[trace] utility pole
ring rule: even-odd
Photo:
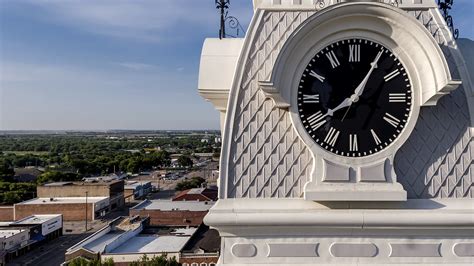
[[[87,234],[88,226],[88,191],[85,192],[86,195],[85,206],[86,204],[85,209],[85,231]]]

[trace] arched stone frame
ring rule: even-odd
[[[452,80],[449,68],[443,53],[429,32],[416,20],[401,10],[384,4],[374,3],[346,3],[329,7],[308,19],[299,26],[290,37],[277,58],[270,79],[261,81],[260,86],[265,95],[273,100],[278,108],[289,108],[293,123],[302,140],[312,150],[315,161],[312,173],[312,181],[307,184],[305,197],[309,199],[332,200],[406,200],[406,194],[397,182],[393,166],[393,159],[397,150],[408,138],[416,123],[420,106],[436,105],[437,100],[457,87],[462,82]],[[398,57],[405,67],[412,83],[414,102],[411,115],[405,128],[397,139],[387,148],[376,154],[360,158],[349,158],[331,154],[315,144],[306,132],[297,116],[295,88],[304,68],[314,54],[330,43],[349,37],[360,37],[376,41],[389,48]],[[350,196],[353,190],[360,191]],[[334,196],[334,190],[338,191]],[[316,194],[316,198],[310,196]]]

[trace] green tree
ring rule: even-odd
[[[20,202],[22,197],[21,198],[20,192],[16,191],[8,191],[3,193],[3,202],[7,204],[12,204]]]
[[[38,177],[36,181],[39,184],[43,184],[49,182],[68,181],[77,181],[79,180],[79,176],[77,174],[73,173],[67,173],[56,171],[47,171],[49,172],[45,172]]]
[[[177,183],[176,188],[174,188],[178,191],[181,191],[194,188],[199,188],[205,181],[205,179],[201,177],[194,177],[189,180],[185,180]]]
[[[178,161],[177,161],[180,166],[185,167],[191,167],[193,166],[193,162],[190,157],[185,155],[181,155],[178,159]]]
[[[168,259],[166,255],[156,256],[149,258],[146,254],[142,256],[140,260],[133,262],[128,265],[133,266],[179,266],[182,265],[178,262],[177,262],[175,257],[169,258]]]
[[[67,263],[68,266],[113,266],[114,264],[114,262],[112,258],[109,258],[103,261],[103,262],[99,260],[89,260],[81,257],[77,257]]]
[[[15,173],[13,168],[9,161],[8,161],[4,159],[0,159],[0,181],[7,181],[11,180]]]

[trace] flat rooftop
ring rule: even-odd
[[[13,230],[11,229],[9,230],[0,230],[0,238],[8,238],[15,235],[20,233],[26,230],[16,229],[18,230],[13,229]]]
[[[37,204],[67,204],[82,203],[86,203],[86,197],[56,197],[51,200],[51,198],[37,198],[22,202],[16,204],[16,205]],[[87,197],[87,203],[95,203],[108,199],[108,197]]]
[[[121,236],[122,236],[124,232],[110,232],[84,245],[83,247],[94,252],[103,252],[104,248],[109,244],[115,241]]]
[[[85,181],[81,182],[53,182],[42,185],[44,187],[54,187],[75,186],[106,186],[117,183],[122,181],[118,179],[98,179],[95,182],[96,178],[96,177],[90,179],[94,179],[94,181],[88,181],[90,182]]]
[[[124,186],[124,189],[136,189],[137,187],[149,184],[151,184],[151,181],[127,181]]]
[[[191,228],[187,229],[178,229],[173,231],[173,235],[166,235],[162,236],[138,234],[137,236],[131,238],[121,245],[114,249],[109,252],[111,254],[138,253],[167,253],[178,252],[182,250],[191,237],[195,232],[198,228]]]
[[[13,223],[14,224],[23,224],[27,225],[31,224],[32,225],[37,224],[41,224],[55,218],[62,216],[61,214],[47,214],[43,215],[33,215],[20,220]]]
[[[130,209],[141,210],[151,210],[174,211],[207,211],[213,206],[214,202],[202,201],[182,201],[160,200],[146,200]]]

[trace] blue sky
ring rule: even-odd
[[[77,1],[71,0],[0,0],[0,130],[33,129],[81,129],[94,130],[117,129],[219,129],[219,116],[210,103],[204,101],[197,93],[197,84],[200,53],[204,39],[208,37],[217,37],[218,23],[218,13],[214,6],[214,0],[136,0],[132,1],[112,0]],[[455,24],[461,31],[461,37],[474,39],[473,20],[474,0],[456,0],[453,12]],[[230,14],[238,17],[246,29],[251,18],[252,8],[251,0],[232,0]]]

